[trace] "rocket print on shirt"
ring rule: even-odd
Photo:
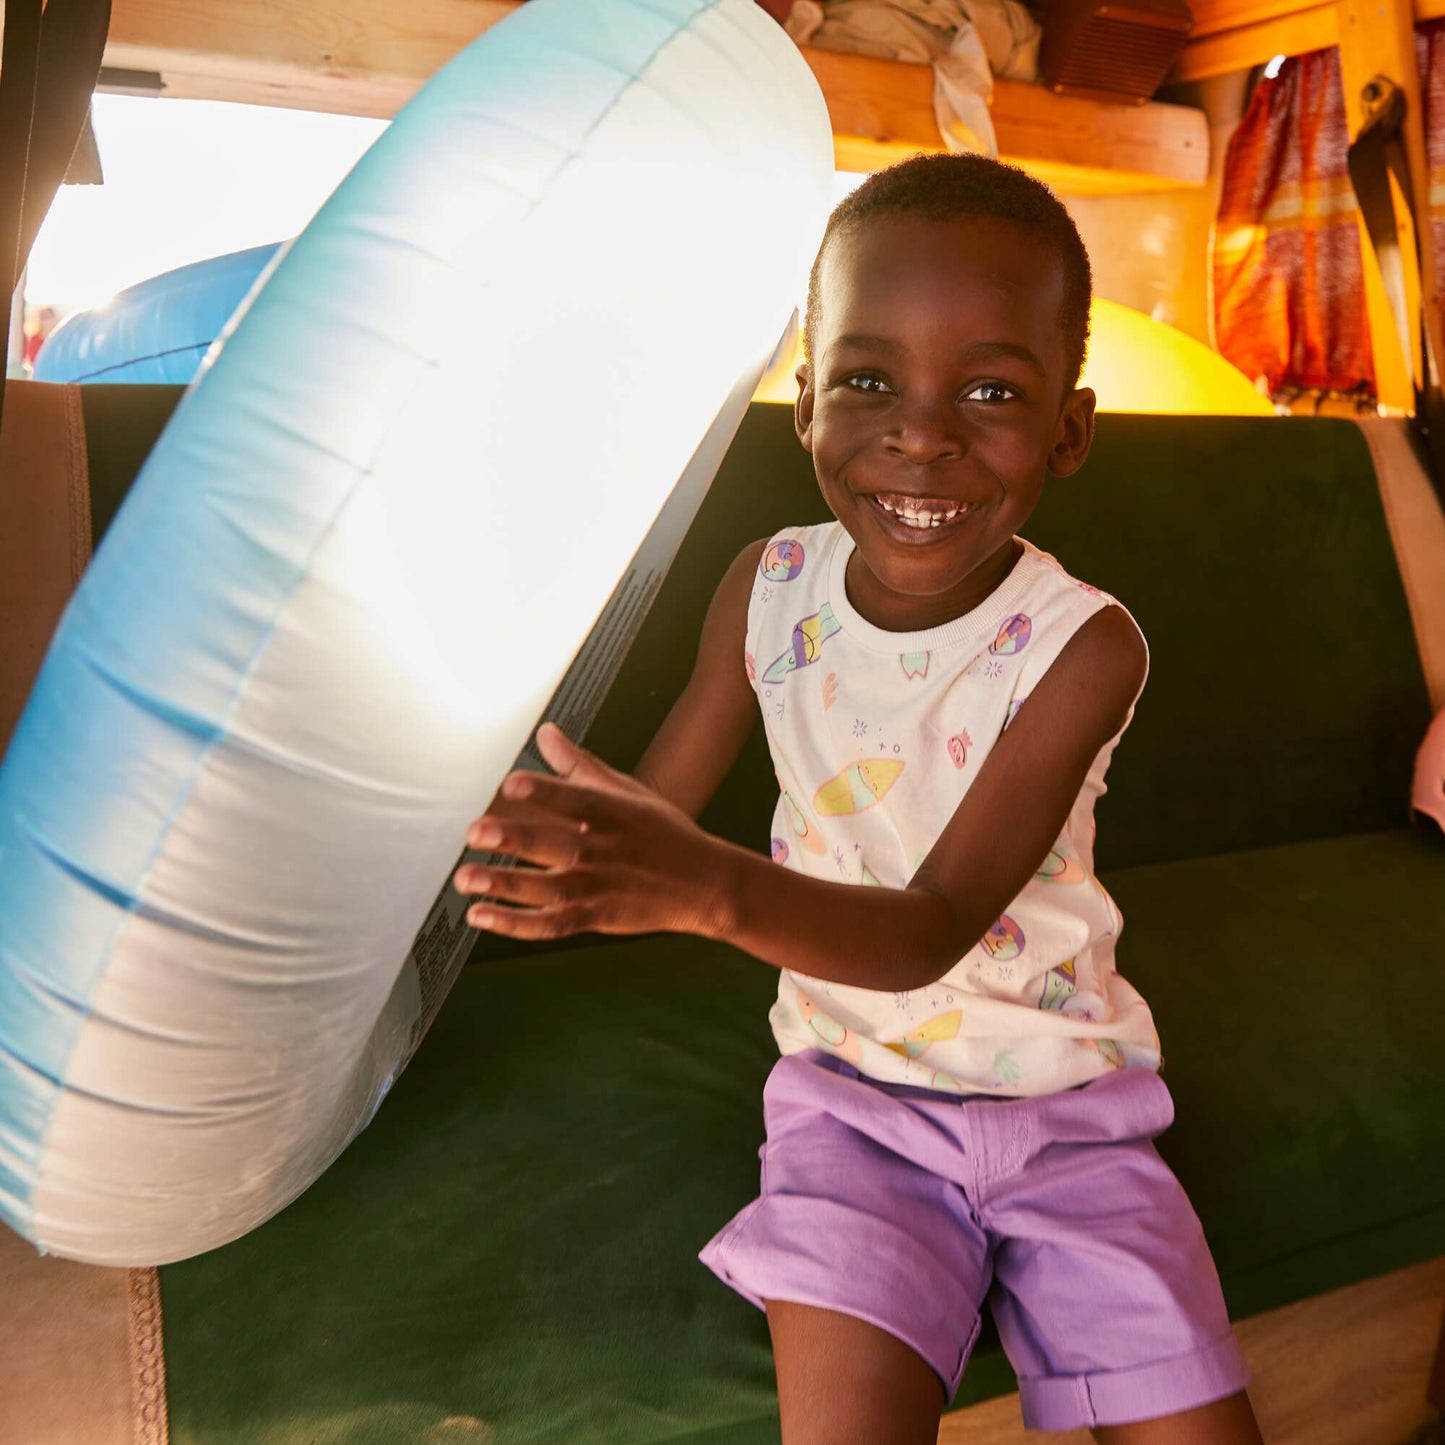
[[[1032,619],[1024,614],[1015,614],[1005,621],[993,643],[990,644],[989,652],[996,655],[1016,655],[1024,650],[1032,636]]]
[[[903,759],[862,759],[854,762],[818,789],[812,801],[819,816],[842,816],[860,813],[873,806],[887,794],[905,767]]]
[[[932,1044],[957,1037],[962,1020],[962,1009],[955,1009],[947,1013],[931,1018],[897,1040],[886,1042],[885,1047],[906,1058],[915,1059],[924,1053]]]
[[[1045,973],[1043,989],[1038,1005],[1039,1009],[1063,1011],[1068,1001],[1078,994],[1075,960],[1071,958]]]
[[[775,659],[763,675],[763,682],[780,683],[794,670],[809,666],[817,661],[825,642],[839,632],[840,626],[829,603],[825,602],[817,613],[803,618],[794,627],[791,648]]]

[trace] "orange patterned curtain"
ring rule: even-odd
[[[1217,349],[1250,377],[1263,378],[1272,395],[1288,389],[1374,392],[1374,372],[1364,293],[1358,210],[1347,172],[1348,137],[1337,50],[1331,49],[1287,60],[1276,77],[1259,82],[1227,152],[1212,258],[1213,314]],[[1445,262],[1445,22],[1434,21],[1416,30],[1432,197],[1429,219],[1437,256]]]
[[[1416,45],[1420,68],[1429,183],[1428,226],[1432,240],[1437,271],[1445,265],[1445,21],[1437,20],[1416,27]],[[1445,357],[1438,357],[1436,363],[1445,367]]]
[[[1263,377],[1271,394],[1288,387],[1345,391],[1373,386],[1373,367],[1362,280],[1358,212],[1346,167],[1348,140],[1337,50],[1331,49],[1287,60],[1276,77],[1260,81],[1228,148],[1212,255],[1215,339],[1218,350],[1251,378]]]

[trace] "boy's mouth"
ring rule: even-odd
[[[923,531],[933,530],[955,522],[970,509],[969,504],[946,498],[930,498],[882,492],[873,494],[870,499],[874,505],[888,515],[891,520],[905,527]]]

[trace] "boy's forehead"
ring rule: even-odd
[[[867,218],[832,236],[820,267],[820,296],[825,308],[830,298],[865,300],[871,290],[890,290],[913,281],[964,293],[980,290],[1008,293],[1021,289],[1053,304],[1063,302],[1064,264],[1056,249],[1013,221],[990,218],[962,218],[939,220],[904,213]]]
[[[1055,248],[1015,222],[990,218],[933,219],[904,213],[869,217],[832,236],[822,260],[819,276],[820,343],[826,335],[854,329],[861,316],[867,317],[869,331],[881,325],[915,326],[920,322],[975,324],[1013,334],[1026,333],[1040,350],[1063,351],[1062,317],[1065,283],[1063,260]]]

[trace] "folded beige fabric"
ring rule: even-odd
[[[989,110],[995,76],[1035,81],[1041,30],[1031,13],[1017,0],[796,0],[785,26],[796,43],[934,66],[934,111],[943,140],[949,149],[997,156],[997,142]]]
[[[788,33],[799,43],[919,63],[931,63],[948,52],[956,34],[971,25],[978,31],[992,74],[1009,79],[1036,80],[1040,26],[1026,7],[1017,0],[796,0],[787,22]]]

